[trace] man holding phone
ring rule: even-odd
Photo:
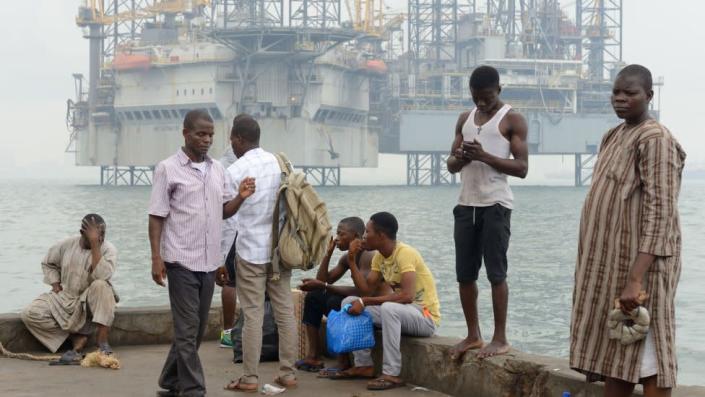
[[[510,219],[513,206],[513,196],[506,176],[525,178],[528,170],[527,123],[523,116],[501,101],[499,97],[501,90],[498,71],[490,66],[478,66],[470,77],[470,93],[477,108],[462,113],[458,119],[450,156],[447,161],[447,168],[452,173],[461,172],[461,191],[458,204],[453,211],[455,219],[454,234],[456,253],[456,272],[462,306],[468,330],[467,337],[451,349],[451,359],[459,359],[467,350],[479,348],[478,357],[482,358],[508,353],[510,346],[506,337],[506,322],[508,302],[507,269],[507,252],[510,235]],[[483,343],[479,327],[477,304],[478,291],[476,282],[483,259],[491,286],[495,327],[492,341],[487,345]]]

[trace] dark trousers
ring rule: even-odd
[[[215,272],[193,272],[177,264],[166,263],[168,288],[173,321],[173,327],[174,335],[172,344],[159,379],[159,386],[164,389],[180,391],[183,396],[202,396],[206,394],[205,380],[202,366],[197,352],[208,322],[208,316],[215,284]]]
[[[340,310],[342,300],[346,297],[341,295],[326,292],[325,290],[316,290],[306,294],[305,299],[302,323],[320,328],[323,315],[327,316],[331,310]]]

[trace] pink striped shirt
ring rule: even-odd
[[[205,172],[199,171],[181,148],[177,153],[162,161],[155,167],[149,210],[149,214],[165,218],[160,247],[162,259],[166,262],[177,263],[191,271],[208,272],[216,270],[223,260],[220,250],[222,227],[223,204],[233,198],[228,176],[221,164],[207,156]]]

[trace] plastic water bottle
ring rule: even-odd
[[[564,391],[562,395],[562,397],[571,397],[571,393],[567,391]]]

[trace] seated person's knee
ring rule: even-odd
[[[92,281],[89,288],[96,289],[111,289],[110,285],[107,281],[98,279],[93,281]]]
[[[351,303],[359,299],[359,297],[353,296],[347,296],[342,302],[343,307],[346,304]]]
[[[397,310],[399,304],[395,302],[384,302],[380,307],[383,315],[396,314],[397,312],[396,308]]]
[[[102,280],[94,280],[88,288],[90,294],[94,295],[103,296],[107,298],[108,296],[115,300],[115,296],[113,292],[112,286],[106,281]]]
[[[26,307],[21,311],[20,316],[21,320],[25,323],[30,320],[32,316],[31,310],[30,306]]]
[[[316,290],[315,291],[307,292],[305,296],[304,301],[305,305],[312,304],[319,302],[322,298],[325,292],[326,291]]]

